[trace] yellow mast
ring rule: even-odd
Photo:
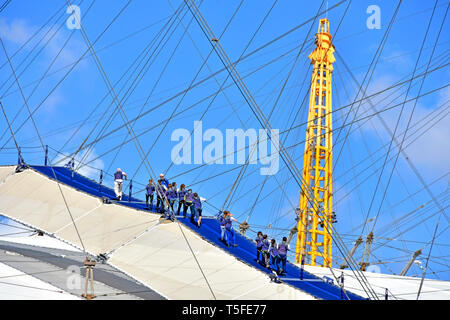
[[[306,135],[303,168],[303,180],[307,185],[307,189],[301,190],[296,252],[296,263],[302,263],[303,258],[306,265],[332,267],[332,230],[331,225],[335,219],[332,209],[332,84],[333,62],[335,62],[334,53],[334,47],[331,41],[332,36],[329,32],[329,23],[327,19],[321,19],[315,41],[316,48],[309,56],[313,69],[309,105],[308,120]],[[309,190],[309,194],[304,191]]]

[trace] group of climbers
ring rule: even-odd
[[[179,217],[181,209],[183,209],[183,217],[186,218],[188,209],[190,210],[190,221],[195,224],[200,228],[202,216],[202,201],[206,200],[200,197],[190,189],[186,190],[186,186],[183,183],[178,190],[176,182],[169,183],[164,174],[160,174],[160,178],[155,186],[153,179],[150,179],[145,189],[146,193],[146,207],[148,210],[153,207],[154,194],[156,193],[156,204],[155,211],[164,214],[169,218],[173,219],[175,212]],[[267,235],[260,232],[257,233],[256,244],[257,249],[256,262],[267,268],[275,271],[280,275],[284,275],[286,271],[287,252],[290,250],[287,242],[287,238],[283,237],[281,243],[277,244],[275,239],[269,240]],[[220,240],[228,246],[236,247],[235,232],[232,227],[233,221],[237,221],[229,211],[219,212],[218,219],[220,223],[221,233]],[[114,175],[114,189],[118,200],[122,200],[122,191],[123,181],[128,176],[119,167]],[[197,223],[194,219],[197,218]],[[177,207],[174,206],[178,203]]]
[[[235,234],[234,230],[232,226],[233,221],[237,221],[229,211],[224,211],[223,213],[219,212],[218,220],[220,221],[221,235],[220,240],[226,244],[228,246],[232,246],[236,247],[237,246],[235,240]]]
[[[268,236],[259,231],[255,240],[256,241],[257,251],[256,259],[257,263],[261,263],[265,267],[269,269],[275,270],[280,275],[284,275],[286,271],[287,252],[290,250],[289,245],[287,242],[287,238],[283,236],[281,243],[277,244],[275,239],[268,240]]]
[[[200,197],[190,189],[186,190],[185,184],[181,184],[178,190],[176,182],[169,183],[169,182],[164,176],[164,174],[160,174],[160,178],[155,186],[153,179],[150,179],[146,187],[146,207],[149,211],[153,206],[154,195],[156,192],[156,204],[155,211],[166,215],[173,220],[173,214],[180,215],[181,208],[183,211],[183,217],[187,218],[187,210],[190,209],[190,221],[195,224],[200,228],[202,215],[202,201],[206,200]],[[196,217],[198,221],[194,221]],[[175,205],[178,203],[177,208]]]

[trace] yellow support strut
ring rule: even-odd
[[[309,56],[313,69],[310,93],[308,120],[306,135],[303,165],[303,180],[307,185],[307,189],[301,190],[295,263],[303,263],[314,266],[332,267],[332,230],[331,225],[334,219],[332,208],[332,83],[333,64],[335,60],[334,55],[334,47],[331,41],[332,36],[329,32],[329,21],[321,18],[315,40],[316,48]],[[309,193],[304,192],[309,189]]]

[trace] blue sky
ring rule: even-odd
[[[44,143],[51,147],[51,159],[62,159],[54,150],[69,154],[78,148],[92,128],[97,128],[87,142],[92,141],[112,111],[104,112],[112,102],[110,96],[97,105],[108,91],[92,57],[84,58],[43,103],[44,99],[87,48],[79,30],[69,30],[66,25],[65,1],[13,1],[0,15],[0,35],[10,56],[57,11],[56,16],[39,32],[37,37],[17,53],[11,60],[19,77],[19,81],[32,109],[41,105],[34,117]],[[401,153],[384,201],[379,205],[392,168],[392,161],[386,166],[370,212],[370,205],[390,139],[385,125],[393,132],[400,111],[398,107],[355,123],[344,145],[346,131],[334,132],[335,158],[344,146],[334,172],[334,201],[339,223],[335,226],[349,248],[360,234],[367,214],[372,218],[380,211],[374,230],[376,247],[394,236],[396,238],[374,252],[370,262],[385,262],[379,265],[382,271],[399,273],[411,254],[431,240],[438,216],[438,209]],[[270,118],[271,126],[282,131],[288,128],[295,113],[300,109],[295,128],[285,142],[298,166],[302,166],[303,145],[308,97],[302,105],[312,73],[307,57],[313,48],[313,36],[319,24],[316,19],[254,54],[237,65],[237,69],[265,114],[269,115],[284,82],[293,65],[293,72]],[[180,128],[192,130],[194,121],[199,120],[211,99],[196,103],[218,90],[226,75],[224,71],[200,86],[152,111],[134,123],[134,131],[139,134],[169,117],[176,108],[180,111],[198,103],[170,121],[162,132],[160,125],[140,136],[139,141],[146,152],[158,138],[148,157],[156,173],[165,172],[179,184],[188,184],[211,204],[204,207],[208,214],[216,214],[214,207],[221,207],[238,173],[237,169],[200,183],[195,183],[232,169],[237,165],[175,165],[170,167],[172,147],[177,144],[170,139],[172,131]],[[137,87],[123,105],[129,119],[158,105],[187,87],[210,52],[211,46],[185,7],[181,14],[182,24],[177,23]],[[338,55],[333,76],[333,109],[352,103],[358,90],[344,62],[360,83],[363,79],[397,5],[394,1],[352,1],[334,40]],[[419,98],[407,136],[405,153],[443,207],[447,206],[450,121],[447,108],[450,91],[448,87]],[[182,1],[151,1],[137,0],[132,2],[94,46],[103,67],[111,82],[115,84],[140,53],[152,40]],[[403,1],[366,93],[378,92],[412,75],[435,1],[411,1]],[[281,161],[280,171],[267,181],[249,220],[255,229],[271,224],[271,229],[265,229],[269,235],[280,239],[294,224],[294,208],[298,205],[299,189]],[[133,143],[128,143],[117,153],[112,149],[128,137],[126,129],[120,129],[98,143],[86,156],[91,166],[112,173],[119,166],[138,182],[144,183],[149,178]],[[224,133],[226,129],[261,127],[233,83],[228,78],[225,94],[219,94],[203,118],[203,130],[215,128]],[[322,1],[278,1],[245,53],[251,52],[315,15]],[[240,57],[273,2],[252,0],[244,2],[220,40],[232,62]],[[81,7],[83,27],[92,43],[127,1],[94,1],[83,0],[73,2]],[[259,165],[251,165],[236,191],[230,210],[242,221],[247,217],[265,178],[259,174]],[[449,250],[448,220],[442,215],[430,266],[429,277],[449,280],[448,264]],[[220,35],[240,2],[227,0],[201,2],[200,10],[216,36]],[[24,103],[17,86],[10,78],[11,70],[2,50],[0,54],[1,76],[0,98],[11,121]],[[43,154],[34,127],[29,121],[16,135],[28,163],[43,163]],[[418,66],[427,64],[448,3],[439,0]],[[407,84],[374,97],[371,101],[377,110],[403,103]],[[15,163],[17,156],[7,128],[5,118],[0,119],[1,164]],[[448,20],[446,20],[433,56],[432,68],[445,65],[449,50]],[[427,75],[421,94],[448,85],[449,68],[443,67]],[[224,66],[213,52],[196,78],[201,80]],[[381,13],[381,29],[368,29],[366,24],[369,14],[365,12],[369,5],[378,5]],[[344,2],[327,13],[333,35],[348,5]],[[395,137],[401,141],[414,101],[406,104]],[[69,36],[69,42],[38,87],[33,89]],[[333,114],[333,128],[341,127],[349,107]],[[373,108],[365,101],[357,112],[356,119],[373,114]],[[421,82],[421,77],[413,82],[407,99],[416,97]],[[120,99],[129,86],[120,81],[114,88]],[[23,108],[12,126],[16,130],[28,114]],[[98,170],[84,167],[79,171],[98,180]],[[105,132],[122,125],[121,116],[116,116]],[[36,40],[54,35],[45,47]],[[295,65],[293,61],[306,38],[304,49]],[[36,51],[43,48],[28,68],[24,68]],[[255,69],[281,56],[278,60],[253,73]],[[424,262],[430,246],[426,246],[420,259]],[[409,274],[419,274],[421,270],[414,265]],[[413,217],[414,210],[422,204],[427,205]],[[88,116],[87,121],[71,140],[72,135]],[[396,220],[411,212],[411,220]],[[394,146],[391,155],[395,156],[399,150]],[[328,1],[331,8],[340,1]],[[360,259],[361,249],[355,257]]]

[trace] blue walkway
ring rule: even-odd
[[[200,228],[190,222],[190,218],[178,218],[179,221],[206,240],[237,258],[243,262],[269,275],[269,271],[256,262],[256,244],[236,232],[236,241],[237,247],[227,247],[220,239],[220,226],[218,221],[214,219],[202,219],[202,224]],[[106,197],[110,199],[115,199],[115,195],[113,190],[102,185],[77,173],[73,173],[70,169],[63,167],[54,167],[38,166],[30,166],[35,170],[47,176],[52,179],[55,179],[54,172],[58,181],[74,188],[78,190],[100,198]],[[305,281],[295,281],[286,279],[300,279],[300,275],[301,269],[295,265],[288,262],[286,269],[286,277],[280,277],[281,280],[286,283],[318,298],[328,300],[337,300],[341,299],[341,291],[339,287],[322,281],[311,282]],[[122,200],[119,204],[140,210],[145,210],[145,203],[140,199],[134,197],[130,198],[124,193]],[[303,279],[321,280],[319,278],[305,271],[303,273]],[[347,291],[348,298],[352,300],[365,300],[363,298]],[[348,299],[345,295],[343,299]],[[190,213],[188,210],[188,217]]]

